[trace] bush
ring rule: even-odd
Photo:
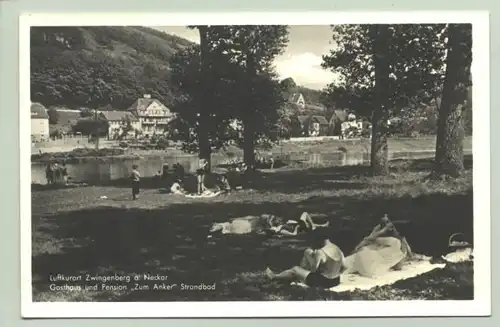
[[[80,133],[83,135],[93,135],[97,133],[101,136],[106,136],[108,132],[109,125],[107,121],[101,120],[83,119],[79,119],[76,124],[72,126],[73,133]]]
[[[372,131],[371,128],[363,128],[363,130],[361,132],[361,136],[365,138],[370,138],[371,136]]]
[[[95,157],[99,157],[118,156],[124,154],[124,149],[118,148],[104,148],[97,150],[93,148],[78,148],[68,152],[52,153],[34,154],[31,156],[31,160],[36,161],[48,162],[53,161],[58,161],[62,162],[76,158]]]
[[[54,139],[60,138],[62,135],[61,131],[57,129],[56,130],[52,130],[50,133],[50,137]]]
[[[347,128],[344,132],[345,137],[347,138],[351,138],[358,137],[361,135],[361,131],[358,127],[354,126],[350,126],[352,127]]]
[[[169,145],[169,141],[164,137],[163,137],[159,139],[156,146],[156,149],[163,150],[165,150]]]
[[[49,117],[49,123],[50,125],[54,125],[58,123],[59,119],[59,114],[57,110],[52,108],[47,111],[47,113]]]

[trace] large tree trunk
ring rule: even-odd
[[[99,115],[97,110],[95,110],[94,114],[94,118],[96,122],[95,133],[95,150],[98,151],[99,149],[99,145],[100,131],[100,127],[98,123],[97,123],[99,119]]]
[[[373,52],[374,56],[375,74],[375,104],[372,116],[372,130],[371,153],[371,167],[373,175],[385,175],[389,173],[388,160],[388,150],[387,137],[388,129],[387,122],[389,118],[389,111],[388,102],[389,96],[387,90],[389,75],[389,64],[387,54],[389,36],[388,25],[381,24],[371,25],[371,32],[374,38]]]
[[[244,157],[244,161],[249,167],[253,167],[255,162],[255,146],[254,142],[255,136],[253,125],[249,116],[243,123],[243,143]]]
[[[255,101],[254,97],[253,86],[255,82],[255,77],[257,73],[253,56],[251,53],[247,53],[246,56],[248,88],[247,97],[247,109],[242,118],[243,128],[243,139],[244,161],[249,167],[254,167],[255,161],[255,123],[253,117],[255,113]]]
[[[457,177],[461,174],[464,168],[463,146],[464,132],[464,123],[463,116],[467,105],[472,105],[467,103],[468,93],[468,88],[471,82],[471,75],[470,71],[472,58],[472,26],[468,24],[450,24],[448,28],[448,49],[446,61],[446,74],[443,89],[443,94],[441,104],[439,111],[435,161],[434,171],[431,177],[440,178],[444,176]]]
[[[201,81],[205,91],[198,100],[199,111],[200,115],[199,118],[198,135],[199,157],[200,159],[204,159],[208,162],[207,169],[211,171],[211,149],[209,137],[209,128],[208,123],[210,125],[208,113],[205,107],[211,103],[209,97],[213,96],[209,93],[210,87],[210,83],[207,79],[210,73],[210,62],[208,38],[208,26],[198,26],[200,37],[200,50],[201,72]]]

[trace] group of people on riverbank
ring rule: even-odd
[[[61,184],[67,184],[68,182],[68,173],[67,168],[65,163],[60,164],[57,162],[50,162],[48,163],[47,163],[45,172],[47,183],[48,185]]]
[[[154,177],[160,185],[166,188],[169,193],[177,195],[205,196],[209,197],[215,194],[228,193],[234,190],[242,189],[247,186],[249,168],[245,163],[241,163],[234,167],[229,168],[224,174],[215,175],[209,172],[207,159],[200,159],[194,175],[196,178],[196,189],[191,190],[191,192],[187,191],[186,183],[186,179],[189,175],[185,171],[183,166],[179,163],[175,163],[171,168],[167,163],[163,164],[162,169],[157,171]],[[130,176],[132,189],[132,198],[137,200],[140,190],[140,186],[141,176],[138,165],[132,165],[132,172]]]

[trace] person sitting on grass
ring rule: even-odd
[[[326,289],[339,285],[340,281],[340,276],[345,269],[344,260],[344,255],[341,249],[330,240],[330,231],[326,228],[316,228],[310,235],[310,247],[305,250],[300,264],[291,268],[278,273],[273,272],[269,267],[265,271],[268,278],[271,280],[283,281],[288,283],[295,282],[303,283],[311,287],[316,287]]]
[[[228,193],[231,191],[231,187],[228,180],[228,178],[225,174],[221,176],[220,177],[218,181],[220,185],[219,187],[220,191],[227,193]]]
[[[183,166],[178,162],[174,164],[173,167],[174,178],[177,179],[184,180],[185,176],[185,171],[184,166]]]
[[[380,223],[375,226],[370,234],[366,237],[356,246],[351,254],[345,260],[348,273],[355,273],[367,277],[374,277],[381,276],[391,270],[399,270],[406,261],[417,257],[412,251],[406,239],[397,231],[395,226],[385,214],[381,219]]]
[[[170,176],[169,171],[170,168],[169,167],[168,163],[164,163],[162,166],[162,168],[160,174],[162,179],[164,180],[168,180]],[[175,164],[174,167],[175,169]]]
[[[181,187],[181,182],[179,179],[175,181],[174,182],[171,187],[170,190],[172,194],[181,195],[185,195],[186,193],[182,186]]]

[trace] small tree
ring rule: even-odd
[[[52,108],[48,110],[47,113],[49,117],[49,123],[50,125],[54,125],[58,123],[59,119],[59,114],[56,109]]]
[[[80,115],[82,118],[91,117],[95,114],[92,112],[93,111],[87,108],[85,108],[80,111]]]
[[[120,126],[121,134],[119,135],[119,139],[121,140],[126,137],[128,136],[129,132],[133,131],[134,129],[131,122],[130,118],[127,116],[122,119]]]
[[[80,119],[72,127],[73,133],[81,133],[82,135],[95,136],[100,135],[98,136],[103,136],[107,133],[108,129],[108,123],[103,120]]]

